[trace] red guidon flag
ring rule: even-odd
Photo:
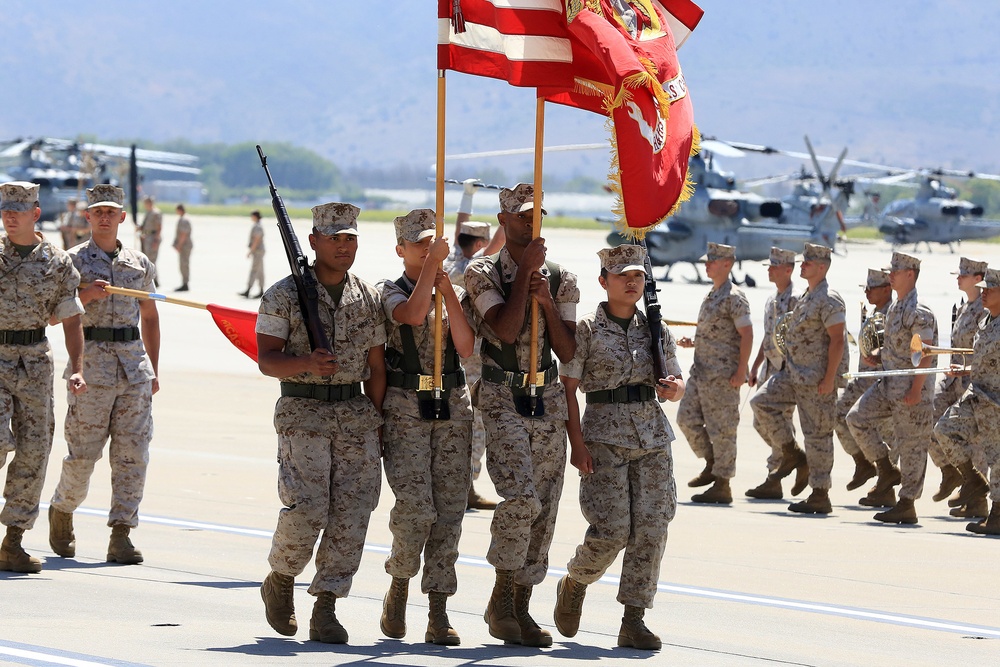
[[[619,200],[615,210],[622,233],[638,239],[690,197],[694,186],[687,180],[688,158],[698,151],[699,136],[693,120],[693,110],[687,86],[677,58],[677,47],[696,26],[704,12],[689,0],[566,0],[566,16],[573,49],[574,82],[572,87],[546,86],[539,90],[547,100],[609,115],[612,145],[611,186]]]
[[[220,331],[228,338],[233,345],[256,362],[258,358],[258,352],[255,329],[257,316],[257,312],[241,310],[212,304],[206,304],[206,308],[211,314]]]
[[[516,86],[573,86],[573,52],[565,18],[563,0],[439,0],[438,69],[449,69],[473,75],[502,79]]]

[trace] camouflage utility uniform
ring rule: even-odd
[[[497,508],[491,526],[492,539],[486,558],[497,570],[516,571],[515,584],[532,587],[544,579],[548,566],[548,551],[553,534],[566,461],[566,426],[567,413],[565,389],[558,379],[555,362],[545,358],[547,334],[545,318],[539,314],[537,348],[540,373],[548,368],[549,381],[544,387],[544,417],[527,419],[516,412],[512,388],[496,381],[504,371],[486,349],[502,350],[502,342],[482,318],[490,309],[505,302],[505,285],[512,285],[519,268],[507,249],[503,247],[495,264],[490,257],[474,260],[468,268],[465,277],[469,298],[475,309],[478,331],[483,340],[483,376],[476,401],[482,411],[487,434],[487,471],[502,501]],[[579,292],[576,275],[562,269],[554,300],[562,320],[575,323]],[[518,373],[528,372],[530,348],[530,316],[526,314],[523,326],[514,344]]]
[[[696,327],[694,361],[686,381],[686,390],[678,409],[677,422],[692,449],[699,458],[714,459],[712,474],[719,479],[730,479],[735,475],[736,457],[736,437],[739,418],[739,403],[740,389],[730,386],[730,379],[737,370],[739,359],[741,338],[738,330],[752,325],[748,300],[742,291],[735,287],[727,280],[720,288],[712,290],[705,298],[701,306]]]
[[[162,212],[155,207],[151,210],[146,212],[140,227],[141,250],[151,262],[156,263],[162,236]]]
[[[193,247],[193,242],[191,237],[192,227],[190,220],[185,216],[181,216],[177,223],[175,233],[174,247],[177,251],[179,255],[179,269],[182,281],[182,285],[188,286],[190,270],[190,258]],[[178,245],[178,240],[182,234],[186,235],[182,244]]]
[[[788,330],[785,336],[786,348],[785,367],[765,383],[764,391],[756,395],[751,402],[763,432],[773,435],[788,429],[784,421],[790,406],[795,406],[798,411],[810,473],[809,484],[813,489],[829,489],[831,485],[830,475],[833,463],[833,432],[837,396],[836,389],[828,394],[818,394],[817,387],[826,375],[830,342],[828,328],[844,323],[846,308],[841,296],[830,289],[825,279],[814,288],[807,290],[799,299],[789,318]],[[844,353],[841,358],[838,373],[846,372],[848,359],[845,340]],[[775,443],[780,447],[790,443]]]
[[[51,318],[62,320],[85,312],[76,292],[81,278],[67,253],[37,236],[40,243],[23,259],[5,233],[0,235],[0,463],[13,451],[14,455],[8,466],[4,492],[5,504],[0,515],[0,520],[5,526],[31,529],[38,514],[39,504],[54,432],[53,387],[54,372],[51,348],[44,331]]]
[[[321,325],[332,343],[339,366],[336,375],[319,377],[308,373],[282,379],[282,395],[275,407],[274,424],[278,435],[279,495],[284,506],[280,511],[268,560],[274,573],[294,577],[304,570],[319,539],[316,555],[316,574],[308,590],[313,595],[329,591],[337,597],[346,597],[361,560],[370,515],[378,503],[381,482],[380,447],[377,430],[383,421],[370,400],[361,393],[361,383],[369,379],[368,349],[385,344],[385,320],[376,289],[348,272],[340,302],[336,305],[326,289],[319,289]],[[286,340],[285,353],[295,356],[310,355],[311,349],[299,305],[295,284],[290,275],[269,288],[261,300],[256,332]]]
[[[868,389],[875,384],[876,378],[856,377],[849,381],[837,401],[835,431],[841,445],[845,452],[852,456],[863,453],[846,422],[847,415],[851,409]],[[857,367],[857,371],[872,371],[877,369],[866,365],[859,359]],[[874,310],[872,317],[876,313],[885,314],[891,304],[891,300],[882,307]],[[883,432],[887,431],[883,427]]]
[[[69,454],[63,459],[62,474],[50,504],[58,511],[72,514],[87,497],[90,478],[110,435],[109,461],[111,467],[112,495],[108,524],[135,527],[138,523],[138,509],[143,493],[149,456],[149,444],[153,434],[152,401],[152,382],[155,372],[139,335],[140,313],[139,301],[133,297],[112,295],[86,304],[83,320],[85,342],[84,371],[89,390],[79,395],[69,394],[65,431]],[[119,245],[114,258],[91,241],[74,248],[69,253],[85,284],[102,279],[115,286],[150,292],[153,288],[155,268],[143,254]],[[72,371],[67,367],[64,377],[68,378]]]
[[[907,406],[903,401],[914,377],[906,375],[880,378],[862,396],[848,414],[847,422],[855,439],[869,461],[877,461],[888,456],[889,449],[880,436],[880,428],[885,421],[891,419],[893,439],[899,454],[902,480],[899,496],[913,501],[922,494],[926,466],[927,452],[932,435],[933,397],[933,382],[924,382],[920,401],[914,406]],[[901,300],[894,301],[887,311],[885,323],[885,342],[880,353],[884,370],[912,369],[910,346],[912,336],[918,333],[923,341],[936,346],[938,333],[935,316],[928,307],[918,301],[917,291],[915,287]]]
[[[775,345],[773,336],[774,328],[779,318],[793,309],[798,299],[794,292],[794,286],[791,282],[784,291],[770,295],[765,303],[764,326],[762,349],[765,359],[759,387],[750,404],[754,414],[753,426],[772,450],[767,460],[767,469],[769,473],[775,471],[781,463],[783,443],[792,443],[796,440],[793,422],[794,405],[787,406],[780,420],[776,418],[770,425],[770,430],[763,429],[758,418],[754,403],[760,396],[768,390],[768,382],[777,373],[783,369],[785,362],[782,354]]]
[[[421,584],[422,593],[439,592],[451,595],[458,589],[455,568],[470,479],[470,440],[473,416],[469,392],[461,367],[450,368],[446,357],[442,381],[450,418],[446,420],[421,419],[417,398],[430,398],[405,383],[418,377],[404,371],[407,366],[408,345],[402,333],[409,328],[422,375],[433,371],[435,314],[433,301],[423,326],[402,325],[393,318],[393,310],[406,302],[415,285],[403,275],[399,282],[385,281],[379,285],[387,330],[387,390],[383,405],[385,423],[383,431],[385,475],[397,501],[390,513],[389,527],[393,535],[392,550],[385,564],[386,571],[394,577],[411,578],[419,572],[421,551],[424,555],[424,573]],[[450,339],[449,313],[442,312],[442,350],[456,362],[457,355],[448,343]],[[456,288],[459,298],[463,297],[463,290]]]
[[[580,483],[580,506],[589,524],[584,540],[566,567],[571,578],[586,585],[598,581],[624,548],[625,552],[617,599],[623,605],[652,608],[669,525],[675,514],[676,496],[671,446],[675,436],[656,398],[650,332],[644,313],[637,311],[626,330],[608,317],[603,303],[596,312],[579,320],[576,333],[577,350],[573,361],[562,368],[562,375],[580,380],[580,390],[587,393],[587,406],[581,423],[584,440],[592,458],[594,472],[583,476]],[[673,338],[665,327],[663,344],[667,374],[681,376]],[[627,393],[629,385],[640,400],[616,403],[611,390]]]
[[[264,288],[264,265],[263,260],[265,253],[264,240],[264,231],[260,220],[255,221],[251,230],[248,247],[252,248],[251,255],[251,267],[248,282],[247,291],[248,294],[256,281],[259,291],[262,292]],[[258,245],[254,248],[255,239]]]

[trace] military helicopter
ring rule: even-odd
[[[877,180],[882,183],[900,182],[916,177],[920,178],[915,197],[896,200],[886,206],[878,221],[878,228],[886,240],[895,246],[911,243],[915,246],[922,242],[930,249],[930,242],[939,243],[954,251],[953,243],[965,240],[989,238],[1000,235],[1000,220],[982,220],[983,208],[969,201],[957,199],[957,190],[942,184],[941,176],[976,178],[1000,181],[999,175],[939,169],[919,172],[907,171]]]
[[[53,221],[64,211],[68,200],[82,198],[84,189],[98,183],[128,184],[126,191],[129,195],[133,216],[137,214],[137,189],[142,176],[139,169],[149,172],[165,172],[175,177],[179,174],[190,176],[199,174],[196,156],[184,154],[102,144],[88,143],[52,138],[19,139],[0,142],[0,169],[8,180],[30,181],[39,184],[39,204],[42,211],[40,222]]]
[[[807,138],[808,155],[766,147],[707,138],[701,142],[702,152],[692,157],[689,163],[689,172],[696,185],[694,196],[680,207],[679,212],[646,234],[647,247],[652,265],[668,267],[663,279],[670,281],[670,272],[676,264],[691,264],[695,269],[697,282],[704,281],[698,264],[709,242],[734,245],[739,262],[767,259],[772,245],[799,252],[807,242],[834,246],[853,187],[853,182],[836,180],[840,166],[849,162],[860,165],[869,165],[845,160],[846,149],[836,158],[817,156]],[[815,176],[801,171],[795,192],[781,200],[764,198],[756,194],[737,190],[731,173],[721,172],[713,155],[740,156],[746,151],[810,158],[816,170]],[[745,187],[791,179],[788,175],[744,182]],[[829,175],[824,175],[819,161],[831,161],[835,164]],[[625,241],[616,231],[607,238],[610,245],[617,245]],[[750,275],[744,275],[744,281],[751,287],[756,283]]]

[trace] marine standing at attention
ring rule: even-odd
[[[247,257],[251,259],[251,267],[246,290],[238,295],[247,298],[258,299],[262,297],[264,289],[264,273],[263,260],[265,252],[264,243],[264,231],[261,222],[261,212],[254,210],[250,215],[252,225],[248,246]],[[256,281],[258,285],[258,293],[252,297],[250,295],[251,289]]]
[[[278,437],[279,495],[282,502],[268,560],[272,570],[260,587],[269,625],[282,635],[294,635],[298,629],[294,609],[294,578],[306,568],[315,549],[316,572],[308,592],[316,597],[310,624],[310,639],[326,643],[347,643],[349,634],[336,617],[336,600],[347,596],[361,561],[370,515],[378,503],[381,483],[380,444],[381,411],[386,387],[384,352],[385,320],[377,290],[349,272],[358,251],[357,207],[342,203],[330,203],[313,207],[313,228],[308,240],[316,255],[314,269],[318,284],[320,324],[335,350],[311,349],[294,280],[290,275],[269,288],[262,297],[256,326],[260,369],[265,375],[281,378],[281,397],[276,404],[274,422]]]
[[[698,503],[730,504],[733,500],[729,480],[735,475],[740,388],[748,379],[748,364],[753,342],[753,331],[748,300],[742,291],[732,285],[729,278],[735,259],[734,247],[708,242],[705,266],[706,274],[714,285],[701,304],[694,339],[683,337],[677,342],[680,347],[694,348],[694,361],[686,382],[686,390],[678,408],[677,421],[694,453],[706,462],[704,470],[687,484],[693,488],[713,484],[706,492],[694,495],[692,501]]]
[[[39,184],[25,182],[9,182],[0,185],[0,210],[5,234],[0,236],[0,467],[5,464],[9,452],[14,454],[7,468],[4,492],[5,503],[0,514],[0,522],[7,527],[0,549],[0,570],[26,573],[42,571],[41,561],[25,552],[22,546],[23,532],[32,528],[39,512],[39,503],[54,433],[53,383],[54,372],[51,348],[45,334],[45,326],[61,320],[69,359],[68,390],[79,396],[87,389],[83,374],[83,333],[80,315],[85,311],[77,295],[79,274],[66,252],[45,241],[34,229],[41,214],[38,201]]]
[[[470,457],[473,410],[460,358],[472,355],[475,337],[465,310],[465,291],[453,286],[447,274],[439,266],[449,250],[446,238],[434,239],[436,225],[434,210],[418,209],[394,220],[397,241],[396,252],[403,259],[404,273],[396,281],[386,280],[379,285],[387,325],[387,390],[383,408],[385,422],[383,431],[385,475],[397,501],[389,514],[393,543],[384,567],[393,579],[384,601],[380,628],[387,637],[402,638],[406,633],[405,613],[409,582],[420,570],[421,553],[425,557],[421,590],[429,599],[429,622],[424,641],[442,645],[459,645],[460,637],[451,626],[446,611],[447,598],[458,590],[455,566],[470,481]],[[432,289],[441,291],[444,306],[440,346],[442,353],[442,392],[439,400],[423,385],[434,376],[436,314]]]
[[[146,196],[143,201],[144,208],[146,212],[140,227],[141,251],[155,266],[162,237],[162,213],[155,205],[155,199],[151,196]]]
[[[775,285],[777,291],[768,297],[765,306],[763,335],[757,355],[751,367],[748,383],[751,387],[758,387],[751,405],[770,389],[776,386],[768,381],[785,367],[784,353],[776,346],[774,330],[777,324],[794,308],[798,298],[794,293],[792,277],[795,265],[795,255],[793,251],[772,247],[767,265],[769,281]],[[808,466],[805,453],[796,443],[793,421],[794,405],[785,405],[785,412],[780,419],[771,420],[770,429],[763,429],[755,408],[753,426],[772,451],[766,462],[768,473],[763,483],[746,491],[745,496],[755,499],[781,499],[783,495],[781,480],[793,472],[797,473],[791,491],[793,496],[804,490],[808,481]]]
[[[532,588],[544,580],[566,463],[566,397],[552,353],[565,364],[572,360],[575,349],[576,306],[580,299],[576,276],[547,260],[544,238],[533,239],[533,207],[542,205],[531,184],[519,184],[514,188],[501,190],[498,219],[507,239],[499,254],[472,261],[464,277],[470,301],[474,305],[483,352],[483,373],[477,400],[487,429],[487,470],[502,501],[497,507],[491,527],[492,540],[486,558],[496,570],[496,582],[484,616],[491,635],[504,641],[529,646],[551,646],[551,633],[539,627],[528,612]],[[537,369],[528,369],[532,345],[530,319],[532,297],[538,302]],[[542,396],[533,400],[525,391],[534,383]]]
[[[87,392],[78,396],[69,393],[65,432],[69,452],[63,461],[61,476],[49,507],[49,543],[55,553],[69,559],[77,553],[72,514],[87,497],[90,479],[110,436],[109,457],[112,493],[108,525],[112,530],[106,561],[127,564],[142,563],[143,555],[130,541],[130,530],[138,525],[138,510],[145,484],[150,442],[153,434],[152,397],[159,389],[157,374],[160,339],[159,321],[155,301],[110,294],[103,289],[107,285],[152,292],[155,268],[141,252],[124,247],[117,237],[119,227],[125,218],[123,189],[102,183],[87,191],[87,218],[94,232],[90,242],[74,247],[69,253],[85,287],[79,293],[86,311],[83,316],[85,345],[84,371],[89,383]]]
[[[176,211],[179,217],[176,227],[174,240],[172,246],[179,256],[179,267],[182,283],[175,291],[189,291],[190,258],[193,247],[191,235],[192,227],[190,220],[186,216],[186,208],[181,204],[177,204]]]
[[[651,334],[645,315],[635,306],[644,293],[646,250],[639,245],[623,245],[598,251],[601,262],[600,283],[607,293],[607,300],[577,323],[575,358],[560,371],[567,393],[570,418],[566,423],[572,451],[571,463],[581,471],[580,506],[589,526],[567,567],[568,573],[558,584],[554,620],[561,634],[570,638],[578,632],[586,586],[599,580],[621,552],[625,551],[617,599],[625,608],[618,636],[618,646],[659,651],[662,640],[644,624],[645,610],[652,607],[669,526],[677,508],[671,445],[675,435],[657,401],[679,401],[685,391],[673,338],[665,326],[657,344],[663,351],[667,378],[655,378]],[[581,423],[576,394],[578,388],[586,394],[587,407]]]

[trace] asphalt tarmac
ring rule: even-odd
[[[105,564],[109,475],[106,463],[98,464],[87,501],[76,514],[77,558],[63,560],[48,550],[46,513],[66,448],[62,433],[66,402],[63,381],[56,383],[56,432],[39,521],[23,538],[27,550],[45,561],[40,575],[0,574],[0,663],[39,665],[557,665],[561,664],[738,665],[978,665],[995,664],[1000,636],[1000,573],[995,566],[1000,540],[967,534],[964,521],[948,517],[946,504],[930,501],[940,476],[930,468],[923,497],[916,503],[920,524],[898,528],[873,521],[873,511],[856,505],[864,490],[844,491],[854,463],[837,445],[831,516],[809,517],[786,512],[787,501],[749,502],[742,492],[763,480],[767,448],[752,427],[752,415],[744,400],[739,431],[739,460],[732,507],[695,506],[686,482],[702,468],[681,435],[673,445],[680,503],[663,560],[656,606],[645,617],[665,645],[657,654],[615,647],[622,607],[615,600],[620,558],[602,582],[589,587],[580,632],[570,640],[559,636],[551,622],[556,583],[586,528],[577,503],[579,476],[568,469],[546,581],[535,589],[531,612],[556,638],[550,650],[505,646],[489,636],[482,616],[494,577],[486,560],[491,512],[467,512],[458,563],[459,591],[449,602],[450,619],[462,638],[461,647],[445,648],[422,643],[427,604],[417,582],[411,582],[407,638],[387,640],[377,628],[382,598],[390,581],[382,565],[392,539],[387,527],[393,496],[386,484],[370,525],[366,551],[350,597],[338,603],[338,612],[352,639],[347,647],[308,642],[311,567],[297,581],[298,637],[279,637],[266,623],[258,588],[268,569],[266,558],[279,504],[276,489],[276,438],[270,421],[279,386],[230,344],[205,311],[161,303],[160,391],[154,399],[155,433],[140,526],[131,535],[146,558],[138,567]],[[183,298],[255,310],[257,302],[235,296],[246,287],[248,219],[194,217],[191,289]],[[942,248],[918,253],[924,263],[917,290],[938,316],[943,333],[950,329],[951,305],[961,297],[952,275],[961,253],[990,261],[997,246],[966,244],[955,255]],[[582,295],[579,315],[594,309],[601,296],[596,251],[604,245],[603,232],[554,230],[544,232],[552,258],[580,276]],[[851,244],[833,263],[829,282],[848,302],[848,329],[857,336],[865,269],[886,265],[892,251],[886,243]],[[371,282],[401,273],[390,224],[362,223],[356,273]],[[665,318],[694,321],[708,285],[661,282]],[[764,301],[771,290],[764,268],[749,262],[743,268],[757,279],[758,288],[748,290],[759,343]],[[266,226],[266,269],[269,282],[288,273],[278,234],[270,221]],[[168,293],[180,283],[176,255],[166,243],[160,253],[161,291]],[[59,326],[49,329],[59,374],[66,360]],[[306,249],[309,221],[295,222]],[[476,485],[486,496],[494,493],[485,474]],[[683,368],[690,367],[691,350],[679,350]],[[122,226],[123,242],[134,244],[131,227]],[[673,424],[676,403],[664,407]],[[165,220],[169,240],[175,218]],[[675,277],[694,274],[684,266]]]

